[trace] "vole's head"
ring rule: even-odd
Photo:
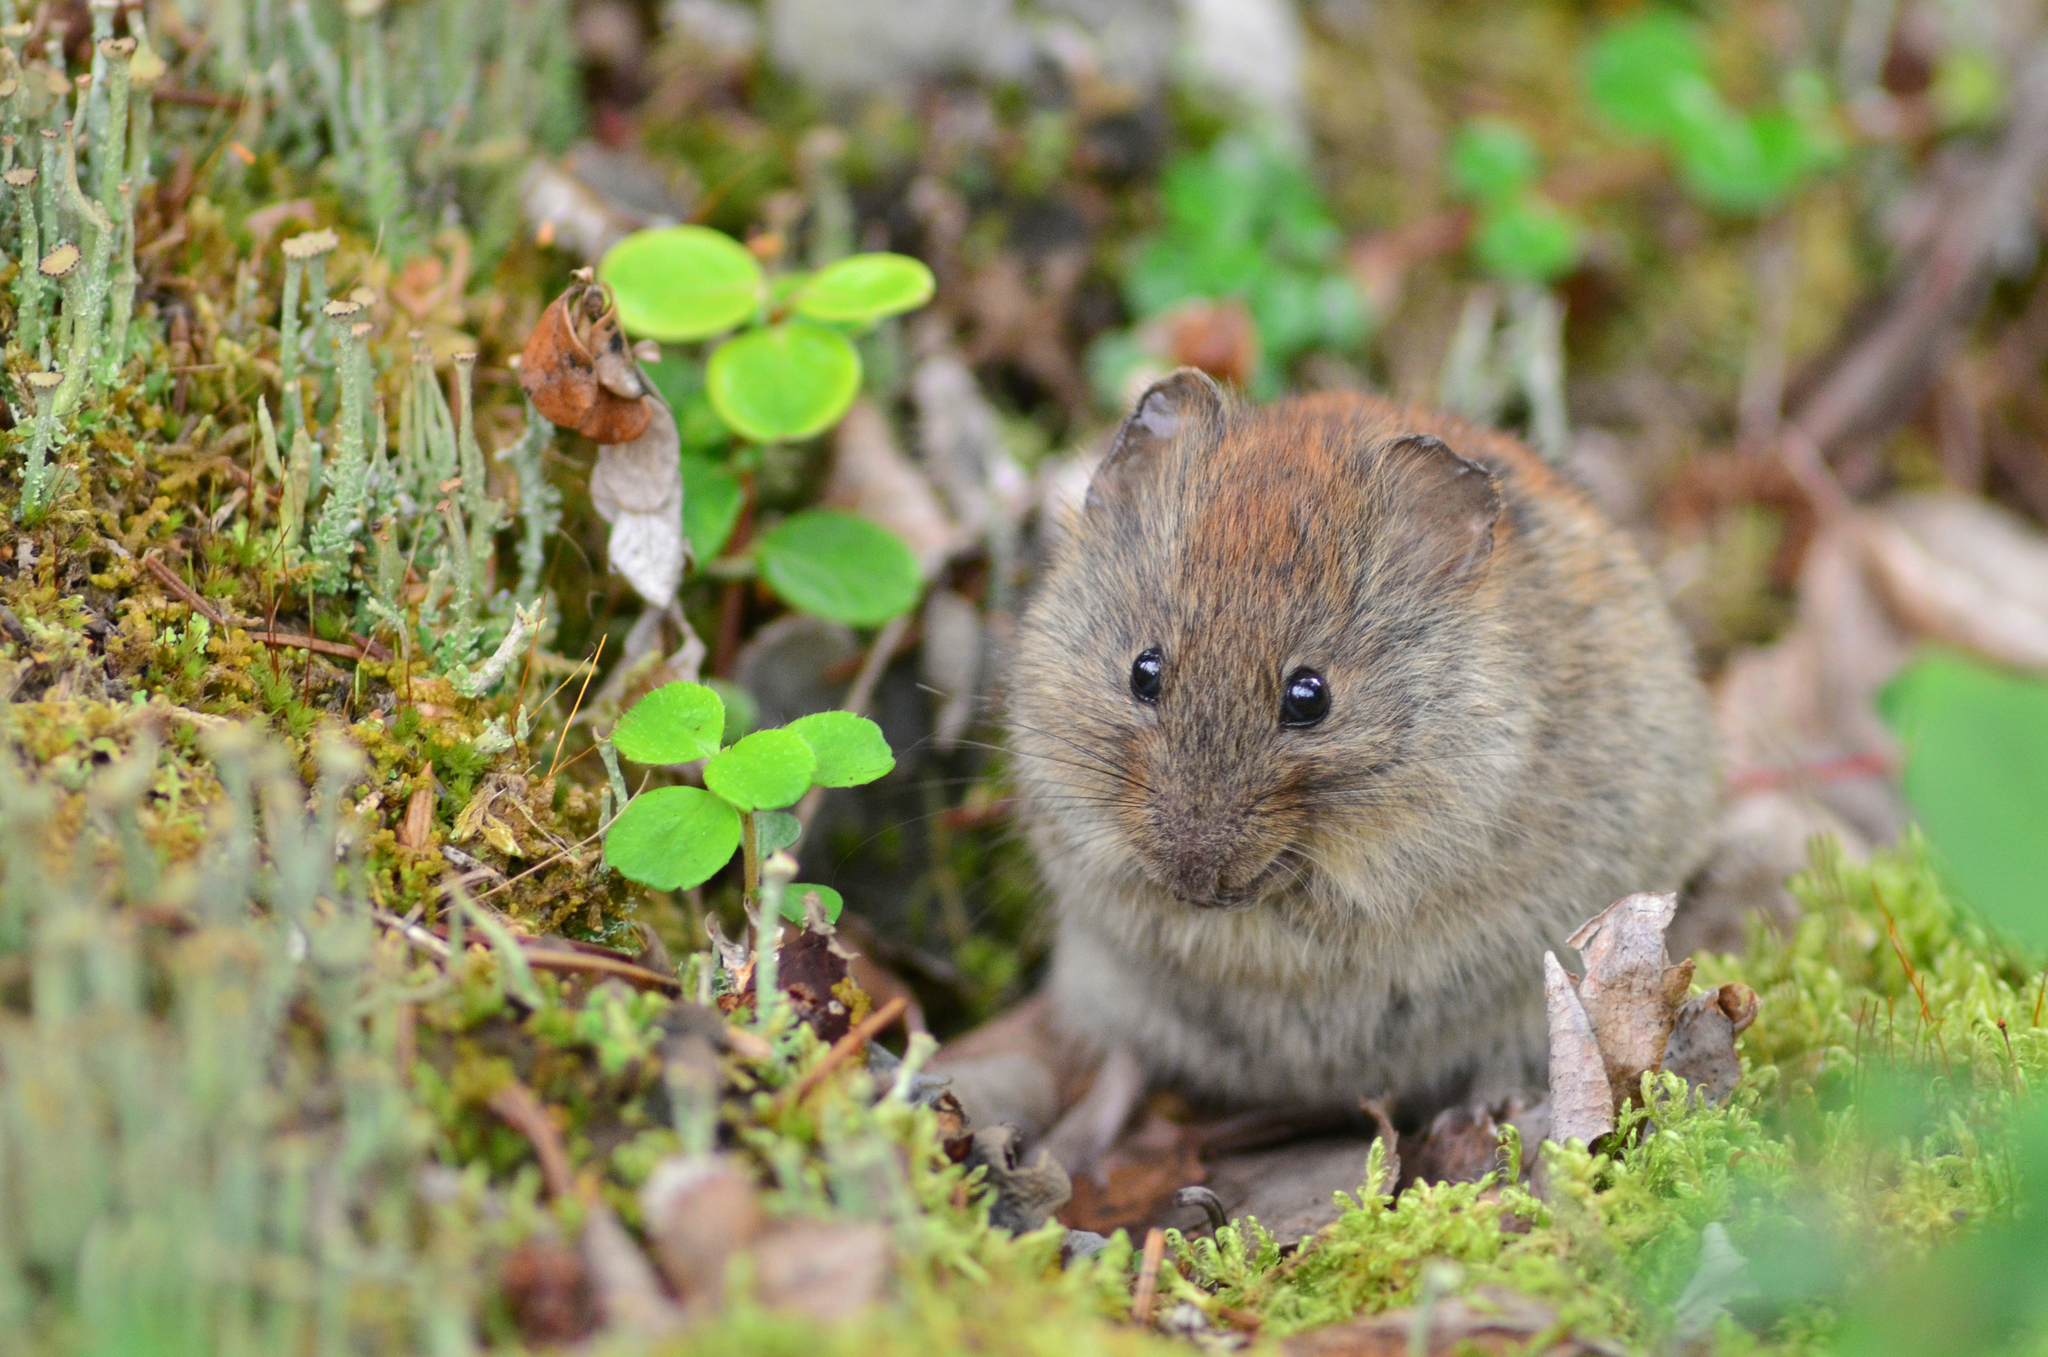
[[[1013,746],[1028,814],[1057,830],[1050,842],[1141,889],[1200,907],[1239,908],[1331,873],[1420,815],[1442,814],[1483,755],[1487,702],[1497,683],[1473,681],[1488,655],[1504,526],[1500,488],[1486,469],[1403,422],[1391,407],[1350,397],[1316,397],[1255,410],[1233,406],[1207,377],[1186,369],[1148,390],[1119,433],[1024,622],[1010,702]]]

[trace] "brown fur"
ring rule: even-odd
[[[1230,1104],[1353,1105],[1359,1096],[1406,1098],[1414,1108],[1539,1084],[1545,1049],[1539,960],[1581,921],[1629,891],[1674,888],[1697,862],[1715,792],[1707,706],[1684,647],[1641,563],[1585,502],[1513,439],[1362,395],[1320,395],[1256,410],[1229,406],[1206,380],[1184,372],[1147,395],[1107,460],[1025,614],[1009,700],[1025,823],[1057,906],[1058,934],[1050,988],[1061,1027],[1094,1044],[1129,1043],[1155,1078]],[[1321,672],[1333,697],[1328,717],[1309,730],[1285,729],[1277,718],[1284,677],[1301,665]],[[1158,704],[1142,705],[1128,687],[1133,658],[1156,645],[1166,658]]]

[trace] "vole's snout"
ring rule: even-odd
[[[1139,855],[1153,881],[1184,903],[1199,907],[1227,909],[1244,907],[1254,903],[1267,875],[1272,855],[1261,853],[1252,842],[1248,814],[1240,808],[1191,805],[1168,799],[1153,807],[1138,838]]]

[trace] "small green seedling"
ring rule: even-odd
[[[677,416],[687,533],[699,560],[714,560],[731,538],[747,497],[739,476],[717,458],[732,434],[762,444],[812,437],[830,428],[847,412],[862,386],[862,361],[847,332],[924,305],[935,291],[932,272],[916,259],[889,253],[856,254],[811,273],[767,277],[752,254],[728,236],[701,226],[641,230],[618,244],[600,264],[600,274],[612,288],[627,331],[674,345],[740,331],[717,344],[702,367],[678,353],[665,354],[649,373]],[[909,547],[866,517],[818,507],[785,519],[754,539],[750,559],[727,564],[760,577],[792,608],[853,626],[879,625],[915,607],[922,591],[923,575]]]
[[[1533,141],[1519,126],[1501,119],[1485,118],[1467,122],[1454,140],[1448,155],[1448,173],[1455,191],[1475,205],[1477,215],[1472,240],[1473,253],[1484,270],[1505,281],[1547,284],[1570,272],[1581,254],[1580,226],[1536,188],[1542,165]]]
[[[668,344],[698,341],[739,330],[712,350],[706,372],[706,392],[719,417],[742,436],[762,444],[811,437],[831,427],[849,408],[861,387],[862,360],[844,331],[918,308],[931,298],[936,287],[930,270],[917,259],[885,252],[851,256],[810,274],[785,274],[769,280],[749,250],[722,233],[698,225],[640,230],[619,243],[603,258],[598,272],[616,295],[621,323],[628,332]]]
[[[677,681],[650,692],[625,715],[611,736],[614,747],[630,761],[659,765],[704,761],[704,787],[660,787],[633,797],[605,830],[604,861],[626,877],[661,890],[687,889],[707,881],[741,851],[748,895],[756,890],[761,860],[797,841],[801,824],[786,810],[814,787],[849,787],[875,781],[894,768],[894,758],[879,728],[869,719],[844,711],[817,712],[778,728],[758,730],[721,749],[727,714],[719,694],[706,685]],[[783,914],[801,923],[807,897],[814,897],[828,921],[838,918],[842,897],[828,887],[794,882],[783,890]]]
[[[1708,76],[1704,51],[1692,23],[1674,12],[1655,9],[1609,28],[1588,48],[1585,79],[1591,100],[1605,118],[1624,133],[1659,144],[1672,156],[1686,189],[1706,207],[1733,214],[1763,214],[1775,208],[1809,176],[1840,161],[1841,140],[1829,124],[1828,96],[1818,74],[1795,70],[1785,82],[1783,107],[1744,111],[1731,106]]]
[[[1340,262],[1342,234],[1313,178],[1299,162],[1257,138],[1233,134],[1204,152],[1175,161],[1162,178],[1163,225],[1136,246],[1124,279],[1125,302],[1136,317],[1149,320],[1189,301],[1234,298],[1243,302],[1256,330],[1262,362],[1254,390],[1275,391],[1288,363],[1312,349],[1355,352],[1373,328],[1364,298]],[[1104,395],[1121,385],[1115,355],[1129,347],[1115,334],[1089,361]]]

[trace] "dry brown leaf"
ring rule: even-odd
[[[985,1126],[969,1133],[967,1150],[962,1162],[970,1169],[981,1167],[985,1170],[984,1181],[993,1191],[989,1222],[995,1227],[1018,1235],[1038,1228],[1068,1203],[1073,1193],[1070,1179],[1057,1162],[1041,1147],[1027,1163],[1020,1151],[1018,1132],[1009,1125]]]
[[[537,1235],[516,1245],[507,1255],[499,1273],[499,1286],[525,1341],[537,1345],[569,1343],[590,1334],[598,1325],[599,1317],[591,1279],[578,1251],[557,1239]]]
[[[606,1325],[650,1336],[672,1333],[683,1325],[681,1310],[665,1295],[651,1265],[627,1230],[606,1202],[594,1195],[585,1202],[586,1217],[581,1239],[581,1255],[593,1284],[599,1308]]]
[[[1688,1000],[1680,1007],[1666,1050],[1663,1068],[1684,1077],[1689,1084],[1717,1103],[1727,1098],[1741,1078],[1741,1063],[1735,1048],[1735,1038],[1752,1024],[1759,1008],[1759,997],[1747,987],[1732,981]]]
[[[832,471],[823,494],[824,502],[861,514],[889,529],[907,544],[929,578],[969,540],[950,517],[926,478],[901,450],[885,415],[870,401],[860,400],[851,407],[835,432]]]
[[[1060,1220],[1071,1228],[1106,1234],[1119,1228],[1137,1230],[1170,1208],[1174,1194],[1184,1187],[1203,1183],[1208,1178],[1192,1138],[1184,1128],[1158,1117],[1102,1155],[1093,1172],[1072,1177],[1072,1199],[1058,1212]]]
[[[1589,1144],[1613,1130],[1615,1104],[1598,1041],[1571,979],[1553,953],[1546,950],[1544,960],[1546,1010],[1550,1040],[1549,1097],[1551,1108],[1551,1138],[1561,1143],[1577,1140]]]
[[[1418,1350],[1429,1353],[1541,1354],[1545,1357],[1620,1354],[1626,1350],[1619,1345],[1558,1332],[1557,1313],[1539,1302],[1504,1291],[1487,1288],[1468,1296],[1443,1299],[1427,1310],[1403,1309],[1289,1336],[1279,1347],[1284,1357],[1407,1357]],[[1539,1348],[1530,1347],[1531,1340],[1548,1336],[1552,1340]]]
[[[798,1314],[822,1325],[846,1320],[882,1299],[891,1260],[891,1247],[886,1227],[874,1222],[797,1221],[780,1226],[762,1240],[754,1252],[754,1272],[757,1298],[768,1308]]]
[[[556,424],[574,428],[602,444],[627,442],[642,435],[660,402],[649,398],[617,318],[616,305],[608,285],[591,281],[589,271],[578,271],[577,280],[548,306],[527,341],[519,366],[520,383],[540,413]]]
[[[2048,670],[2048,547],[2048,542],[1994,505],[1948,497],[1927,497],[1904,502],[1890,514],[1859,514],[1854,528],[1871,581],[1902,627],[1910,633],[1971,650],[1995,662],[2032,670]]]
[[[1403,1187],[1414,1182],[1474,1182],[1500,1167],[1500,1140],[1503,1127],[1523,1110],[1518,1100],[1496,1104],[1464,1104],[1442,1109],[1422,1133],[1404,1137],[1400,1161],[1406,1172],[1400,1181]]]
[[[718,1304],[723,1297],[727,1265],[732,1255],[760,1238],[766,1227],[754,1183],[737,1161],[726,1155],[673,1156],[659,1162],[641,1190],[640,1205],[652,1251],[671,1287],[686,1306],[700,1303]]]
[[[426,784],[414,789],[409,798],[404,816],[396,836],[400,845],[416,852],[426,847],[432,829],[435,792],[431,772]]]
[[[648,401],[652,416],[640,436],[627,442],[601,446],[589,480],[593,506],[611,527],[608,549],[610,564],[648,602],[665,609],[674,597],[690,556],[682,518],[683,495],[679,458],[679,439],[672,415],[660,401]]]
[[[995,464],[1008,461],[996,415],[963,362],[949,347],[921,361],[913,374],[910,388],[917,408],[917,444],[922,464],[965,532],[979,537],[987,528],[990,515],[989,480]]]
[[[1664,937],[1677,909],[1675,893],[1639,893],[1622,899],[1579,928],[1566,942],[1580,952],[1587,971],[1576,987],[1579,1003],[1594,1032],[1617,1107],[1636,1093],[1643,1073],[1659,1066],[1677,1007],[1689,988],[1693,968],[1690,960],[1668,967]]]
[[[951,751],[972,720],[982,657],[982,630],[979,610],[965,596],[950,590],[932,590],[923,611],[923,644],[919,653],[920,676],[926,685],[943,695],[934,721],[933,742],[943,753]]]
[[[1334,1222],[1341,1213],[1335,1202],[1335,1193],[1357,1194],[1365,1186],[1366,1169],[1374,1137],[1354,1135],[1301,1140],[1275,1147],[1223,1155],[1205,1162],[1208,1185],[1231,1218],[1254,1217],[1283,1244],[1292,1244]],[[1185,1226],[1192,1215],[1181,1211],[1168,1222]],[[1373,1187],[1382,1192],[1392,1188],[1393,1176]],[[1398,1176],[1398,1155],[1390,1155],[1389,1163]]]

